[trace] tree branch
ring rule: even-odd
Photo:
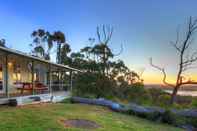
[[[183,61],[182,63],[183,67],[186,67],[192,64],[197,61],[197,52],[194,52],[189,59],[188,57],[187,60]]]
[[[193,85],[197,84],[197,81],[188,80],[188,81],[180,83],[179,85],[181,86],[184,85],[190,85],[188,84],[192,85],[193,83]]]
[[[99,42],[100,44],[102,42],[101,39],[99,28],[98,26],[97,28],[97,34]]]
[[[163,80],[162,80],[164,84],[168,86],[174,87],[176,86],[170,83],[168,83],[166,79],[167,79],[167,75],[166,74],[165,69],[153,64],[152,59],[151,57],[150,59],[150,65],[155,68],[159,70],[163,73]]]
[[[115,56],[119,56],[123,51],[123,45],[121,43],[121,48],[119,52],[116,54],[113,55]]]
[[[108,26],[107,28],[108,32],[108,35],[106,40],[105,43],[108,43],[110,40],[112,36],[113,32],[113,27]]]
[[[170,44],[174,45],[172,46],[176,48],[175,49],[179,52],[181,52],[181,47],[178,47],[179,37],[179,29],[177,29],[176,41],[175,42],[171,41]]]

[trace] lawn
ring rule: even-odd
[[[95,131],[159,131],[177,131],[182,130],[168,125],[156,123],[142,119],[132,116],[125,115],[118,113],[112,112],[106,108],[102,107],[86,105],[78,104],[39,104],[37,105],[31,105],[20,107],[8,107],[4,106],[0,107],[0,131],[65,131],[85,131],[85,130],[74,128],[65,128],[61,120],[70,119],[84,119],[94,121],[102,127],[99,128]]]

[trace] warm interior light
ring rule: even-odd
[[[3,74],[1,69],[0,71],[0,80],[4,79],[3,78]]]
[[[17,81],[21,81],[21,73],[17,73]]]
[[[20,81],[21,81],[21,73],[13,73],[13,80],[17,82]]]
[[[15,82],[17,80],[16,73],[13,73],[13,78]]]
[[[37,79],[37,75],[38,74],[34,73],[34,81],[38,80]]]
[[[12,62],[8,62],[8,66],[10,67],[14,64]]]
[[[0,65],[0,80],[3,80],[3,68],[1,64]]]

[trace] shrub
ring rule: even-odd
[[[173,114],[170,110],[166,110],[162,115],[162,122],[170,124],[176,125],[176,119],[175,116],[176,118],[175,114]]]
[[[168,108],[169,107],[169,103],[171,98],[171,96],[167,94],[163,94],[165,95],[160,95],[158,99],[157,104],[162,107],[167,107]]]
[[[75,77],[75,81],[73,91],[73,95],[82,97],[93,98],[97,98],[102,97],[110,99],[113,97],[113,92],[114,82],[112,80],[105,76],[98,73],[93,73],[88,72],[79,74]]]
[[[192,101],[192,106],[196,108],[197,108],[197,97],[194,97]]]
[[[96,93],[98,98],[101,97],[107,98],[108,99],[112,99],[114,96],[114,91],[116,86],[116,82],[115,82],[111,79],[107,77],[102,75],[98,75],[98,77],[96,81],[96,87],[97,91],[94,93]]]
[[[161,116],[162,115],[158,112],[153,112],[146,115],[147,120],[148,119],[154,121],[160,120]]]
[[[188,105],[192,103],[192,96],[181,96],[177,95],[176,98],[176,103],[183,105]]]
[[[139,94],[145,94],[146,92],[143,86],[139,85],[135,84],[137,85],[133,84],[135,85],[131,85],[127,87],[126,92],[125,92],[128,97],[132,99],[132,98],[136,98],[139,97]]]
[[[66,98],[59,103],[72,103],[71,100],[71,98]]]
[[[128,86],[128,87],[125,94],[126,94],[128,100],[132,101],[139,104],[146,103],[151,99],[149,93],[148,94],[147,90],[144,89],[143,85],[142,85],[138,83],[130,86]]]
[[[165,94],[165,93],[162,89],[158,88],[151,88],[147,90],[149,91],[148,92],[151,96],[153,102],[156,103],[161,95]]]
[[[95,91],[96,93],[96,87],[94,86],[95,84],[95,80],[94,76],[92,76],[88,74],[85,75],[87,76],[79,75],[78,75],[74,84],[73,93],[73,95],[80,96],[84,97],[88,95],[86,94],[94,94]]]
[[[189,123],[196,128],[197,128],[197,118],[190,118]]]
[[[161,118],[162,122],[170,124],[176,126],[180,127],[181,126],[188,124],[190,125],[191,123],[191,121],[188,122],[188,118],[174,114],[172,111],[168,110],[166,110],[162,115],[162,120]]]

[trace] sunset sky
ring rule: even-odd
[[[77,51],[88,44],[88,37],[96,37],[96,27],[103,24],[114,26],[114,32],[110,46],[113,49],[114,53],[118,52],[121,44],[123,44],[124,52],[118,57],[121,59],[132,69],[138,72],[145,69],[143,76],[145,83],[161,83],[161,73],[154,69],[149,64],[149,58],[152,57],[154,62],[159,65],[164,66],[169,74],[169,80],[173,82],[175,78],[176,70],[177,57],[173,47],[168,42],[175,40],[177,27],[180,27],[184,30],[188,17],[191,16],[197,17],[197,7],[196,9],[197,1],[195,0],[119,0],[16,0],[2,0],[0,6],[0,38],[5,38],[8,44],[8,47],[26,52],[30,51],[29,45],[32,41],[30,35],[33,30],[40,28],[42,28],[52,32],[55,31],[60,30],[65,33],[67,40],[70,44],[73,51]],[[187,75],[191,75],[193,79],[197,79],[197,69],[195,70],[191,70]],[[194,40],[194,46],[197,50],[197,44]]]

